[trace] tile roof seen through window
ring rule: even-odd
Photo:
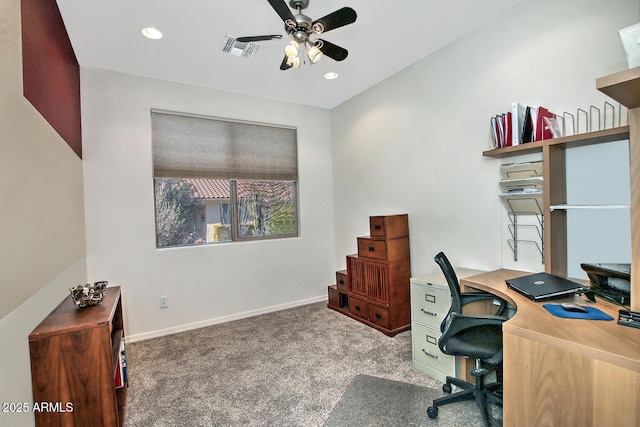
[[[190,182],[193,186],[196,197],[200,199],[229,199],[230,195],[229,182],[228,180],[202,179],[187,179],[186,181]]]
[[[250,181],[236,180],[238,198],[249,197],[256,193],[258,193],[269,196],[273,200],[291,200],[292,196],[292,186],[288,183],[285,185],[274,185],[274,181]],[[186,179],[193,187],[195,197],[201,199],[229,199],[230,195],[229,180],[205,179]]]

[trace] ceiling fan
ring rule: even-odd
[[[295,16],[283,0],[267,0],[285,24],[285,30],[292,39],[285,48],[285,56],[280,67],[281,70],[287,70],[294,67],[298,67],[308,59],[313,65],[324,55],[341,62],[348,56],[348,50],[320,38],[311,38],[326,32],[355,22],[357,17],[355,10],[349,7],[344,7],[315,21],[300,12],[308,7],[310,0],[289,0],[289,6],[298,11]],[[282,39],[283,35],[269,35],[241,37],[235,39],[239,42],[253,42]]]

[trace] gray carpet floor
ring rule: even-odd
[[[466,402],[441,407],[438,420],[428,420],[426,410],[432,398],[442,396],[441,383],[413,369],[411,361],[411,331],[390,337],[332,310],[327,309],[324,302],[309,305],[163,337],[128,344],[127,349],[130,385],[128,390],[125,427],[156,426],[324,426],[373,426],[377,425],[398,426],[414,425],[447,427],[454,426],[483,426],[474,403]],[[382,380],[369,391],[361,383],[370,377]],[[357,407],[362,409],[367,405],[378,410],[344,410],[359,401]],[[413,420],[398,415],[384,416],[406,412],[410,406]],[[381,403],[382,396],[390,397],[386,411]],[[395,399],[403,388],[406,398]]]

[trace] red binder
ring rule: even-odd
[[[549,127],[544,121],[544,117],[553,118],[556,116],[544,107],[540,106],[538,109],[538,113],[536,125],[536,132],[535,139],[536,141],[543,140],[552,139],[553,137],[552,131]]]

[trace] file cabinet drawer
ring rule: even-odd
[[[371,304],[369,304],[368,309],[368,319],[372,322],[380,326],[387,328],[389,327],[389,313],[387,309]]]
[[[439,329],[441,322],[445,317],[451,305],[451,298],[449,289],[438,286],[429,286],[412,283],[411,284],[412,318],[414,322],[419,322],[425,325]]]
[[[441,334],[439,330],[434,328],[430,328],[413,322],[412,327],[413,341],[414,349],[413,347],[414,360],[427,365],[441,372],[455,372],[455,357],[442,353],[439,348],[437,342]]]
[[[349,312],[354,315],[355,315],[364,319],[368,319],[368,305],[366,301],[356,298],[349,296],[349,300],[348,302],[349,308]]]

